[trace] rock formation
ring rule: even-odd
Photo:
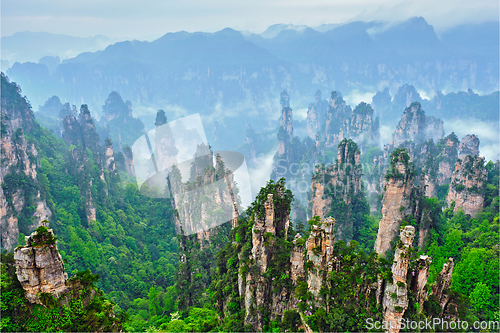
[[[356,138],[356,141],[361,143],[368,142],[378,145],[380,135],[379,132],[379,122],[378,118],[374,120],[373,117],[373,110],[368,104],[361,102],[353,111],[350,119],[346,119],[341,129],[338,137],[338,141],[341,141],[345,138]]]
[[[408,288],[406,283],[409,264],[410,264],[410,259],[409,250],[412,246],[412,242],[415,235],[415,229],[411,226],[406,226],[401,231],[399,239],[396,245],[394,260],[392,267],[393,279],[392,283],[388,282],[384,291],[383,302],[384,320],[388,323],[389,327],[388,332],[396,333],[400,330],[398,326],[403,316],[405,311],[408,307]]]
[[[103,115],[99,123],[104,129],[101,133],[103,137],[109,137],[112,141],[116,151],[121,150],[126,146],[131,146],[142,134],[144,130],[144,125],[140,119],[133,117],[132,103],[129,101],[124,102],[122,98],[118,92],[112,91],[108,96],[102,108]]]
[[[451,134],[444,138],[439,141],[441,147],[441,151],[439,155],[439,171],[437,177],[437,184],[440,185],[447,184],[450,182],[454,167],[458,157],[458,146],[459,142],[457,136],[452,132]]]
[[[297,233],[293,241],[294,247],[292,250],[290,258],[291,267],[290,268],[290,277],[294,283],[298,283],[298,278],[304,276],[305,273],[304,268],[304,247],[305,241],[301,235]]]
[[[374,110],[375,111],[377,116],[383,118],[386,113],[390,111],[392,98],[389,91],[389,88],[386,87],[383,91],[379,91],[372,97],[372,101],[371,106]]]
[[[41,302],[36,295],[40,293],[50,293],[58,297],[67,291],[66,283],[67,275],[64,271],[64,264],[57,247],[52,229],[48,229],[44,227],[40,227],[37,231],[33,232],[30,236],[26,236],[26,246],[16,248],[14,252],[14,256],[16,267],[16,272],[18,279],[26,293],[26,297],[30,303]]]
[[[460,147],[460,153],[458,157],[460,159],[464,159],[466,155],[476,156],[479,155],[479,147],[480,141],[478,137],[474,134],[470,135],[468,134],[461,140]]]
[[[340,94],[334,90],[331,94],[331,97],[329,105],[327,109],[325,120],[325,147],[335,147],[338,143],[338,134],[340,131],[342,125],[346,120],[351,118],[352,111],[351,107],[347,105]]]
[[[239,295],[244,297],[245,309],[245,324],[251,324],[256,330],[262,330],[263,316],[263,312],[257,309],[268,308],[272,313],[281,312],[285,309],[281,307],[282,302],[274,302],[270,303],[272,283],[265,273],[269,266],[274,261],[275,243],[275,237],[286,237],[289,225],[289,209],[284,206],[284,199],[286,194],[278,187],[277,198],[272,194],[267,194],[267,199],[264,203],[264,211],[262,215],[255,214],[254,219],[254,225],[252,229],[252,238],[251,259],[254,264],[249,270],[245,280],[244,295]],[[289,295],[283,290],[280,294],[280,298],[286,299]]]
[[[111,140],[107,138],[105,142],[105,165],[104,163],[106,170],[107,170],[111,173],[115,173],[115,164],[114,157],[113,148]]]
[[[317,167],[315,173],[311,179],[311,185],[312,193],[310,201],[310,205],[312,210],[312,216],[319,216],[321,220],[326,217],[334,207],[343,202],[344,208],[346,213],[343,220],[337,222],[337,226],[336,235],[337,239],[348,241],[353,238],[354,228],[354,222],[351,217],[353,201],[359,200],[363,195],[361,183],[362,169],[359,160],[360,152],[355,142],[351,140],[343,140],[338,147],[338,157],[335,163],[325,167]]]
[[[458,160],[455,166],[455,170],[452,176],[448,194],[445,201],[450,205],[455,202],[454,212],[459,208],[463,208],[465,213],[474,216],[483,208],[485,197],[485,182],[487,178],[487,171],[484,166],[484,157],[466,155],[463,160]]]
[[[307,241],[306,242],[306,247],[307,251],[306,256],[306,261],[312,262],[312,269],[310,269],[307,278],[308,289],[313,295],[315,300],[319,301],[319,292],[321,288],[326,280],[328,273],[332,271],[333,267],[332,257],[333,251],[333,247],[335,239],[334,232],[335,220],[332,218],[328,218],[316,224],[311,225],[311,232]]]
[[[450,300],[450,296],[449,291],[450,291],[451,281],[454,265],[453,258],[449,258],[447,262],[443,266],[442,270],[436,279],[436,283],[432,288],[432,294],[435,295],[442,310],[443,313]]]
[[[413,192],[415,176],[414,177],[413,166],[409,161],[409,156],[404,149],[397,149],[392,153],[390,167],[386,175],[386,183],[383,200],[382,212],[383,216],[379,223],[379,228],[375,244],[375,251],[381,255],[385,255],[386,251],[390,249],[390,244],[396,236],[399,228],[404,217],[412,213],[413,207],[411,203]]]
[[[413,103],[404,110],[402,117],[393,135],[391,143],[392,147],[399,147],[399,145],[406,141],[413,141],[419,143],[424,141],[425,125],[425,114],[421,108],[420,103]]]
[[[38,189],[37,171],[38,163],[38,152],[34,144],[26,141],[25,133],[31,133],[38,125],[35,120],[30,106],[26,99],[20,96],[20,91],[18,86],[8,81],[2,73],[1,80],[1,88],[2,92],[0,113],[1,117],[1,130],[0,157],[1,161],[0,170],[0,178],[2,182],[2,188],[0,192],[0,223],[2,248],[11,250],[16,246],[20,231],[26,233],[40,225],[42,221],[51,218],[52,213],[44,197]],[[25,221],[23,225],[19,225],[19,215]],[[21,181],[34,186],[19,186]],[[31,206],[36,207],[35,212],[29,210]]]
[[[281,107],[280,128],[278,134],[278,153],[280,156],[285,154],[285,149],[286,144],[290,142],[293,138],[293,131],[292,110],[290,107],[290,98],[286,90],[281,93],[280,103]]]
[[[191,165],[190,174],[192,181],[183,184],[181,172],[175,164],[169,174],[170,189],[179,218],[175,220],[177,232],[183,230],[185,234],[196,234],[199,241],[208,240],[214,233],[214,227],[229,221],[235,224],[238,217],[238,209],[239,201],[237,189],[232,171],[226,168],[221,155],[216,155],[214,167],[213,162],[213,156],[207,145],[200,145]]]
[[[419,309],[420,314],[423,309],[423,304],[427,299],[428,291],[427,286],[427,281],[429,274],[429,267],[432,262],[431,258],[426,255],[421,255],[417,260],[417,272],[416,277],[417,275],[415,286],[416,297],[416,301],[420,304]]]
[[[310,138],[314,140],[321,127],[320,124],[320,118],[319,113],[314,104],[310,103],[308,108],[306,122],[307,120],[307,132]]]
[[[443,120],[432,117],[426,117],[424,111],[423,111],[419,102],[413,102],[404,111],[395,131],[392,135],[392,139],[389,145],[386,145],[384,148],[387,154],[391,152],[394,149],[402,146],[406,141],[410,141],[414,144],[420,144],[430,139],[436,142],[444,137]]]
[[[310,104],[309,104],[306,121],[307,123],[307,132],[309,136],[314,141],[317,133],[321,131],[321,124],[323,124],[325,119],[325,115],[328,105],[328,103],[321,98],[321,92],[322,91],[318,90],[315,95],[315,102]]]

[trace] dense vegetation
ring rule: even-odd
[[[20,229],[19,245],[23,245],[24,235],[32,232],[34,206],[31,200],[39,190],[53,213],[50,226],[55,232],[60,251],[73,284],[78,286],[69,305],[63,305],[47,295],[42,296],[45,306],[28,304],[16,276],[12,254],[2,253],[1,278],[1,329],[7,331],[56,331],[116,330],[121,320],[126,331],[252,331],[252,327],[244,324],[245,303],[238,291],[238,273],[247,274],[251,269],[252,229],[256,218],[264,215],[264,204],[268,194],[273,194],[275,209],[283,220],[291,211],[293,200],[292,192],[286,189],[284,180],[270,181],[259,193],[253,204],[240,218],[235,229],[228,224],[215,228],[210,238],[200,243],[195,236],[177,236],[174,227],[175,212],[169,200],[148,198],[140,194],[136,184],[132,182],[122,162],[116,161],[117,171],[103,168],[103,149],[97,136],[85,142],[77,140],[70,146],[34,121],[32,125],[16,131],[15,138],[24,135],[37,149],[37,182],[33,181],[22,172],[11,173],[2,180],[2,188],[7,194],[22,189],[28,198],[18,217]],[[303,329],[303,322],[318,331],[365,331],[365,318],[382,319],[382,308],[376,301],[374,292],[366,292],[380,276],[390,280],[390,263],[372,253],[378,218],[369,215],[369,206],[363,192],[348,204],[328,191],[334,201],[330,212],[338,221],[353,219],[353,240],[348,245],[340,240],[334,245],[335,273],[329,274],[319,302],[313,302],[304,279],[294,286],[288,274],[294,236],[298,231],[306,240],[312,225],[321,222],[314,218],[305,226],[301,223],[289,227],[288,234],[266,235],[266,241],[273,249],[273,255],[263,279],[272,286],[269,298],[283,290],[292,294],[300,300],[301,305],[271,320],[270,307],[259,308],[265,318],[264,331],[298,331]],[[429,287],[433,285],[444,263],[451,256],[455,261],[450,298],[461,310],[454,315],[466,320],[498,320],[500,315],[498,274],[499,190],[499,163],[486,164],[487,176],[485,208],[473,218],[444,204],[443,198],[447,188],[443,187],[436,198],[418,198],[418,202],[429,215],[430,240],[424,247],[411,253],[413,259],[423,252],[431,256]],[[418,319],[436,317],[437,302],[431,297],[425,304],[421,314],[410,291],[410,306],[405,314],[406,318]],[[17,93],[18,89],[13,83],[6,86],[2,75],[3,106],[30,108],[28,102]],[[286,144],[297,145],[289,161],[309,161],[316,152],[310,141],[294,138]],[[409,168],[409,155],[402,149],[395,149],[387,178],[402,178],[396,167],[397,159]],[[89,197],[96,210],[96,220],[88,219]],[[93,290],[98,294],[89,304],[85,304],[85,297]],[[376,147],[367,147],[366,156],[381,154]],[[326,159],[336,155],[331,150],[320,157]],[[41,239],[42,244],[52,244],[56,239]],[[414,276],[409,276],[408,286],[414,284]],[[410,219],[402,224],[415,224],[415,220]],[[45,227],[40,227],[39,233],[44,235]],[[113,309],[118,318],[110,316]]]
[[[29,303],[25,297],[25,293],[18,280],[15,272],[14,259],[13,253],[5,253],[1,254],[0,279],[2,295],[0,305],[2,316],[0,326],[0,330],[8,332],[34,332],[57,331],[83,332],[92,331],[117,331],[123,328],[120,321],[124,318],[117,318],[113,313],[114,304],[104,297],[102,291],[93,284],[98,280],[100,276],[92,274],[89,270],[76,273],[68,282],[71,290],[64,297],[58,300],[50,293],[40,293],[40,299],[43,305]]]

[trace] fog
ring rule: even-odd
[[[248,2],[221,0],[210,1],[192,0],[174,3],[160,0],[151,0],[140,2],[129,0],[117,2],[109,0],[72,1],[52,0],[41,1],[35,0],[3,0],[2,5],[2,36],[8,36],[20,31],[41,31],[85,37],[101,34],[111,37],[148,40],[152,37],[159,37],[165,33],[183,30],[215,32],[226,27],[259,33],[264,31],[268,26],[278,23],[288,23],[314,27],[323,24],[340,23],[359,20],[381,20],[386,21],[403,20],[415,16],[424,16],[439,31],[443,31],[452,26],[463,23],[477,23],[499,19],[499,4],[497,0],[443,0],[439,1],[425,0],[409,2],[402,0],[342,0],[333,2],[322,0],[307,1],[291,0],[286,1],[278,0],[267,1],[259,0]]]
[[[470,119],[459,119],[457,120],[445,120],[444,125],[445,133],[448,134],[454,131],[460,141],[466,134],[474,134],[480,139],[480,155],[485,157],[487,162],[490,160],[495,161],[500,159],[500,146],[499,142],[500,138],[499,133],[499,123],[488,122]]]

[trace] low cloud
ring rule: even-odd
[[[264,187],[269,180],[273,167],[273,162],[277,149],[277,147],[267,153],[259,155],[252,162],[250,167],[248,167],[248,172],[250,176],[251,187],[252,191],[252,197],[256,197],[261,187]]]
[[[453,120],[445,120],[444,123],[445,133],[455,132],[460,141],[466,134],[475,134],[480,140],[480,155],[485,157],[486,159],[495,161],[500,159],[500,149],[499,124],[497,123],[483,121],[471,119],[457,119]]]
[[[353,89],[349,94],[343,97],[347,104],[348,104],[354,109],[359,103],[364,102],[368,104],[370,104],[372,100],[372,98],[375,94],[377,92],[373,91],[367,91],[363,92],[356,89]]]

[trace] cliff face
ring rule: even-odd
[[[406,284],[408,269],[410,262],[409,250],[412,246],[412,242],[415,235],[415,229],[411,226],[407,226],[401,230],[399,241],[396,246],[394,259],[392,267],[393,279],[393,283],[388,282],[385,289],[383,299],[384,320],[390,323],[398,323],[402,318],[406,309],[408,308],[408,288]],[[399,328],[395,325],[390,325],[388,332],[399,332]]]
[[[379,132],[379,125],[378,118],[374,120],[373,117],[373,110],[370,105],[363,102],[361,102],[354,110],[350,119],[347,119],[344,123],[339,134],[339,141],[345,138],[356,138],[356,141],[361,143],[368,142],[378,145],[380,135]]]
[[[406,141],[410,141],[414,144],[421,144],[425,141],[432,139],[436,142],[444,137],[443,120],[432,117],[426,117],[425,112],[423,111],[419,102],[413,102],[404,111],[400,121],[393,134],[390,144],[384,147],[387,154],[394,149],[402,146]]]
[[[411,214],[414,208],[411,203],[412,199],[415,178],[412,165],[409,161],[410,159],[406,151],[398,149],[393,152],[390,164],[390,168],[386,176],[386,181],[385,190],[382,202],[382,212],[383,216],[379,223],[379,228],[375,244],[375,252],[385,256],[385,252],[390,249],[391,242],[396,236],[400,225],[404,217]]]
[[[133,117],[132,103],[129,101],[124,102],[119,93],[113,90],[108,96],[103,105],[102,108],[103,115],[99,123],[103,128],[104,131],[100,133],[104,137],[108,137],[112,140],[115,150],[121,150],[126,146],[132,146],[136,139],[140,137],[144,130],[144,125],[140,119]]]
[[[325,120],[325,115],[328,105],[328,103],[321,98],[321,92],[322,91],[318,90],[315,95],[315,102],[310,104],[309,104],[306,121],[307,123],[307,132],[309,136],[314,141],[317,133],[321,131],[321,124],[323,124]]]
[[[267,199],[263,204],[264,212],[259,214],[257,211],[253,217],[254,223],[252,230],[252,244],[250,257],[252,263],[244,280],[240,276],[242,296],[244,300],[245,308],[245,324],[251,324],[256,330],[262,330],[265,316],[264,309],[275,315],[282,314],[286,307],[284,305],[291,295],[285,290],[278,290],[278,295],[273,295],[273,279],[269,279],[266,273],[269,266],[275,264],[275,255],[277,251],[276,244],[276,238],[286,238],[289,226],[289,219],[290,209],[285,202],[285,196],[289,195],[284,192],[282,187],[277,187],[276,197],[272,194],[267,194]],[[298,269],[304,264],[296,263]]]
[[[336,235],[337,239],[348,241],[354,238],[355,226],[355,222],[352,217],[353,206],[357,206],[357,203],[364,200],[364,196],[361,179],[362,175],[362,168],[359,160],[360,152],[356,144],[351,140],[343,140],[338,146],[338,153],[337,160],[334,165],[330,165],[326,168],[322,167],[317,168],[315,174],[311,177],[312,193],[309,205],[312,210],[312,217],[318,216],[322,219],[327,216],[333,214],[334,218],[341,210],[343,219],[337,221]]]
[[[1,88],[2,92],[0,113],[1,117],[1,149],[0,156],[1,160],[0,173],[2,184],[0,191],[0,223],[2,248],[10,250],[16,245],[20,232],[27,233],[40,225],[43,220],[50,219],[52,214],[40,190],[37,178],[38,154],[34,144],[26,142],[25,133],[31,133],[38,125],[35,121],[31,108],[25,98],[21,97],[19,89],[14,83],[10,83],[2,73],[1,80]],[[23,223],[18,223],[21,215]],[[35,207],[35,211],[33,212],[31,207]],[[25,185],[21,186],[22,181]]]
[[[99,136],[97,132],[96,127],[88,109],[87,105],[81,105],[80,114],[78,118],[73,114],[68,115],[64,118],[63,123],[64,130],[62,136],[67,145],[73,145],[71,152],[71,163],[67,169],[67,173],[77,178],[80,191],[85,200],[85,212],[88,222],[96,219],[95,193],[91,190],[93,184],[100,181],[105,182],[105,175],[104,170],[109,170],[113,176],[115,169],[112,142],[108,137],[105,141],[105,147],[101,147],[99,141]],[[93,168],[94,164],[99,172],[98,178],[94,178],[89,171]],[[106,185],[103,190],[107,193]],[[87,153],[88,149],[92,153]]]
[[[308,108],[306,122],[307,120],[307,132],[310,138],[314,140],[316,138],[316,134],[320,131],[321,126],[320,125],[320,117],[319,113],[314,104],[310,103]]]
[[[174,165],[169,175],[170,189],[179,218],[175,220],[177,232],[183,231],[186,235],[196,234],[198,241],[208,240],[215,233],[215,227],[230,221],[234,224],[238,217],[238,208],[239,202],[238,191],[232,171],[226,168],[222,157],[218,153],[214,166],[212,153],[206,145],[200,145],[191,165],[190,174],[192,181],[186,183],[182,182],[181,171]]]
[[[464,159],[466,155],[477,156],[479,155],[479,147],[480,141],[478,137],[474,134],[470,135],[468,133],[462,140],[460,144],[460,153],[458,157],[460,159]]]
[[[334,233],[335,219],[331,218],[327,218],[319,223],[319,225],[315,224],[311,226],[311,232],[307,241],[306,242],[306,262],[312,262],[312,269],[310,269],[307,278],[308,289],[312,294],[319,304],[320,299],[318,299],[320,290],[325,283],[329,272],[331,272],[333,268],[333,249],[335,238]]]
[[[463,160],[458,160],[455,166],[455,170],[452,176],[448,194],[445,201],[450,205],[455,202],[454,212],[459,208],[463,208],[465,213],[474,216],[483,208],[485,197],[485,182],[487,178],[487,172],[484,166],[484,157],[467,155]]]
[[[280,124],[280,128],[278,134],[278,155],[285,155],[285,149],[286,144],[290,142],[293,138],[293,131],[292,110],[290,107],[290,98],[287,92],[283,91],[281,94],[280,102],[281,108]]]
[[[340,131],[341,127],[345,120],[351,118],[352,111],[351,107],[346,104],[341,95],[338,92],[334,91],[331,93],[331,97],[329,105],[327,109],[325,123],[325,147],[333,147],[338,144],[338,134]]]
[[[437,178],[437,184],[441,185],[449,183],[454,170],[454,166],[458,157],[458,146],[459,142],[457,136],[453,133],[444,138],[439,141],[442,150],[440,154],[441,158],[439,160],[439,167]]]
[[[26,298],[32,303],[41,303],[37,296],[38,293],[50,293],[58,297],[67,291],[66,283],[67,275],[64,271],[64,263],[55,243],[53,231],[45,228],[43,231],[39,229],[26,238],[26,246],[17,248],[14,252],[14,256],[16,267],[16,272],[18,279],[26,293]]]
[[[432,294],[435,295],[442,310],[441,314],[445,311],[448,304],[450,300],[450,295],[449,290],[451,286],[451,281],[454,265],[453,258],[449,258],[447,262],[443,266],[442,270],[437,277],[435,285],[432,288]]]
[[[116,169],[114,158],[114,155],[113,148],[111,140],[106,140],[104,156],[105,162],[104,160],[104,165],[106,169],[112,173],[114,173]]]

